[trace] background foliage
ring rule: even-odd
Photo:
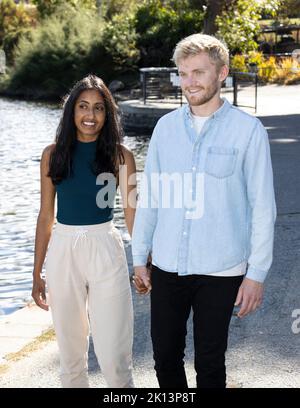
[[[269,18],[285,19],[292,14],[300,16],[300,0],[226,0],[222,1],[204,0],[33,0],[16,4],[13,0],[0,0],[0,47],[6,52],[8,63],[7,76],[0,76],[0,89],[16,95],[35,97],[57,97],[66,92],[73,83],[89,72],[97,73],[108,83],[114,79],[121,79],[128,86],[139,79],[138,68],[144,66],[172,66],[171,56],[176,43],[185,36],[202,31],[220,37],[226,41],[233,57],[236,53],[235,64],[242,70],[247,70],[251,52],[257,49],[257,35],[259,31],[259,20],[262,16]],[[264,67],[264,79],[274,81],[275,60],[260,59],[258,66]]]

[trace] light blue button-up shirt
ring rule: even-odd
[[[225,99],[223,104],[206,122],[198,136],[192,122],[190,108],[186,105],[167,114],[159,120],[154,130],[149,146],[133,231],[132,243],[133,265],[138,266],[145,265],[150,251],[154,263],[163,270],[181,275],[200,274],[208,274],[226,270],[246,261],[248,265],[246,277],[263,283],[272,262],[274,227],[276,216],[273,182],[273,176],[268,135],[260,121],[232,105]],[[157,175],[164,175],[165,179],[157,182]],[[166,184],[168,176],[172,181]]]

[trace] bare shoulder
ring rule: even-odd
[[[42,173],[47,175],[49,170],[50,156],[56,145],[54,143],[45,147],[42,153],[40,164]]]
[[[45,147],[43,151],[43,156],[44,154],[46,155],[50,155],[54,149],[56,145],[54,142],[53,144],[51,144]]]
[[[121,144],[121,149],[125,159],[126,161],[126,158],[130,159],[134,158],[132,151],[125,145],[123,144]]]
[[[42,159],[40,160],[49,160],[50,156],[56,145],[54,142],[53,144],[51,144],[45,147],[42,153]]]

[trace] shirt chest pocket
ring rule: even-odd
[[[234,148],[226,147],[214,146],[210,146],[208,149],[205,164],[205,173],[214,177],[219,178],[225,178],[233,175],[236,165],[238,154],[238,149]]]

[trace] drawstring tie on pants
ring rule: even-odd
[[[75,249],[78,241],[80,238],[84,238],[85,240],[87,237],[86,233],[87,235],[88,230],[83,228],[80,228],[76,230],[75,239],[74,246],[73,244],[73,249]]]

